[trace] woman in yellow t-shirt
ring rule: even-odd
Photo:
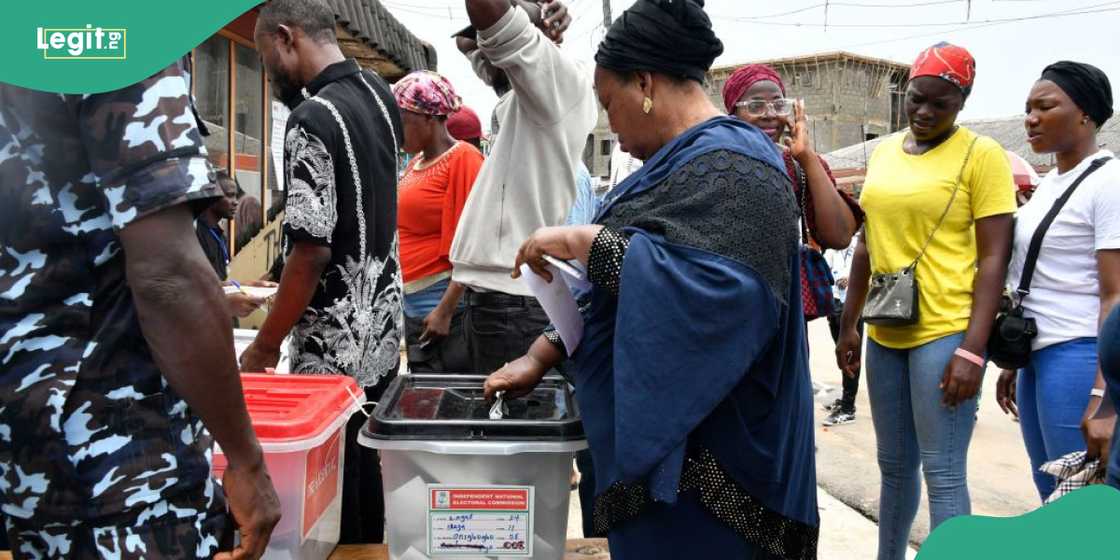
[[[985,363],[983,357],[1005,277],[1010,248],[1015,194],[1010,164],[1000,145],[955,124],[972,86],[976,63],[964,48],[941,43],[923,52],[912,67],[904,103],[910,131],[885,140],[871,155],[861,201],[867,220],[853,262],[837,353],[839,366],[852,376],[860,369],[861,338],[856,328],[866,298],[870,274],[895,272],[911,264],[931,239],[915,270],[919,288],[919,321],[902,327],[868,326],[867,384],[876,436],[881,477],[879,560],[903,560],[909,532],[919,506],[922,471],[928,487],[932,529],[951,517],[971,513],[965,466]]]

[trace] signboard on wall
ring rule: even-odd
[[[283,103],[273,100],[271,119],[272,126],[270,146],[273,168],[275,172],[277,190],[284,191],[286,178],[283,163],[283,155],[286,126],[290,111]]]

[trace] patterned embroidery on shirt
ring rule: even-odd
[[[400,338],[399,325],[403,323],[400,317],[403,301],[399,268],[393,262],[393,275],[390,285],[378,291],[378,282],[391,260],[382,261],[370,255],[361,264],[348,257],[346,267],[339,266],[336,272],[346,287],[346,294],[321,311],[310,308],[292,331],[292,370],[297,373],[338,373],[354,376],[361,386],[373,386],[398,363]],[[391,255],[398,253],[398,241],[394,239]],[[318,349],[307,352],[308,342],[313,342]]]
[[[337,221],[337,205],[334,164],[330,153],[321,139],[298,126],[294,126],[286,136],[285,149],[290,156],[287,172],[288,189],[285,218],[285,224],[292,229],[302,229],[314,237],[324,239],[329,243]]]
[[[394,124],[384,100],[376,93],[363,72],[361,82],[369,92],[377,104],[382,115],[385,120],[390,131],[390,135],[394,145],[394,154],[400,151],[398,143],[398,136]],[[395,172],[399,177],[399,158],[396,162]]]
[[[357,157],[345,122],[335,104],[325,98],[317,96],[309,99],[327,109],[341,133],[354,186],[360,261],[348,255],[345,264],[325,273],[323,277],[333,276],[332,281],[343,284],[342,295],[321,308],[309,307],[291,334],[293,372],[301,373],[338,373],[352,376],[363,386],[375,386],[383,377],[392,373],[399,362],[400,328],[403,323],[403,285],[399,263],[399,240],[395,235],[387,257],[381,260],[367,250],[367,227],[363,188]],[[392,120],[382,103],[382,115],[392,132]],[[358,78],[378,100],[363,75]],[[332,165],[331,178],[333,183],[335,170]]]

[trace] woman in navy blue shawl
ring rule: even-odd
[[[778,149],[761,131],[741,121],[720,115],[700,86],[705,72],[722,49],[698,0],[640,0],[613,25],[597,56],[596,90],[624,149],[647,163],[611,193],[593,226],[543,228],[524,244],[517,260],[546,275],[544,255],[586,262],[594,288],[584,298],[585,335],[574,353],[574,381],[595,466],[596,490],[594,521],[596,532],[609,537],[613,559],[815,559],[818,529],[811,392],[800,290],[796,205]],[[521,357],[487,379],[487,395],[504,390],[510,397],[524,394],[566,355],[558,336],[547,332]]]

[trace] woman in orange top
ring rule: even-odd
[[[405,152],[414,155],[398,185],[398,223],[405,298],[406,340],[410,370],[414,372],[443,372],[468,371],[469,361],[461,326],[460,300],[465,288],[451,280],[450,248],[460,216],[483,160],[482,153],[468,143],[454,141],[447,129],[447,118],[461,108],[461,100],[449,82],[439,74],[423,71],[409,74],[394,86],[394,93],[402,114]]]

